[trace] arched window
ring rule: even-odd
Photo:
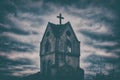
[[[45,44],[45,52],[50,52],[50,48],[51,46],[49,41],[47,40]]]
[[[67,53],[71,53],[72,51],[72,45],[70,41],[70,40],[67,39],[66,42],[67,49]]]

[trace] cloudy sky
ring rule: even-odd
[[[39,71],[40,67],[39,57],[40,45],[39,45],[48,22],[51,22],[55,24],[56,24],[60,23],[56,17],[61,12],[64,17],[63,24],[69,21],[70,21],[71,24],[75,32],[77,37],[81,42],[81,57],[80,66],[85,70],[85,74],[91,74],[93,75],[101,70],[104,74],[109,74],[109,71],[113,69],[117,69],[117,71],[120,67],[120,64],[116,64],[120,61],[120,35],[119,37],[120,31],[120,22],[119,24],[120,18],[119,19],[120,13],[120,7],[119,5],[120,1],[118,0],[1,0],[0,3],[0,71],[0,75],[7,75],[22,76],[26,75],[33,74]]]

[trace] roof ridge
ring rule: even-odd
[[[48,24],[55,25],[57,26],[70,24],[69,20],[68,22],[67,22],[63,24],[55,24],[51,22],[48,22]]]
[[[56,36],[54,37],[60,37],[66,28],[68,24],[71,24],[68,22],[64,24],[57,25],[50,22],[47,23],[50,25],[50,26],[54,35]]]

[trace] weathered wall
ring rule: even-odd
[[[65,56],[64,58],[63,54],[58,54],[58,66],[60,67],[64,65],[65,63]]]
[[[80,43],[76,38],[73,31],[72,31],[70,27],[68,27],[63,33],[59,40],[59,52],[66,52],[66,41],[68,38],[72,45],[72,53],[70,54],[74,54],[77,55],[75,54],[80,55]],[[69,32],[70,30],[71,36],[68,37],[66,33],[68,30]]]
[[[40,62],[41,66],[41,72],[43,72],[46,68],[43,67],[47,67],[47,64],[49,60],[52,66],[52,64],[55,64],[55,53],[52,54],[46,55],[41,57],[41,62],[40,60],[41,64]]]
[[[55,50],[55,42],[56,38],[55,38],[53,33],[52,32],[51,27],[48,26],[48,27],[43,37],[40,47],[41,47],[40,50],[40,60],[41,72],[45,71],[45,70],[47,67],[48,60],[49,62],[50,60],[51,64],[55,64],[55,52],[54,54]],[[47,39],[49,41],[50,45],[50,51],[49,52],[45,52],[45,46]],[[49,36],[47,36],[47,34],[49,31]]]
[[[80,67],[79,66],[79,62],[80,48],[80,43],[77,39],[74,33],[70,27],[68,26],[65,31],[64,31],[62,35],[59,39],[59,47],[58,45],[59,49],[58,47],[59,52],[63,53],[60,55],[59,56],[58,58],[59,62],[59,66],[62,66],[65,62],[70,65],[74,68]],[[71,43],[72,52],[70,53],[66,53],[67,51],[66,52],[67,48],[66,41],[68,38]],[[69,36],[65,33],[68,31],[72,34]],[[63,55],[64,53],[65,59],[65,61]]]
[[[59,67],[60,67],[67,63],[69,65],[70,65],[75,69],[77,69],[79,67],[79,63],[80,47],[80,43],[76,37],[76,36],[73,31],[71,27],[69,26],[71,25],[67,25],[66,27],[65,25],[66,28],[62,34],[59,38],[58,37],[56,42],[56,38],[53,33],[51,27],[48,26],[48,27],[45,33],[41,43],[41,51],[40,49],[41,53],[40,51],[41,59],[40,57],[41,61],[40,60],[41,64],[41,72],[46,71],[44,70],[48,67],[47,64],[50,60],[51,64],[55,64],[56,61],[58,61],[58,63]],[[50,44],[51,45],[50,50],[49,52],[45,52],[45,45],[47,40],[49,40]],[[66,44],[67,40],[69,40],[71,44],[71,49],[72,49],[70,53],[68,51],[67,53],[67,48]],[[70,36],[69,37],[67,33],[65,32],[69,31],[70,32]],[[48,36],[47,37],[47,32],[50,32],[50,35]],[[56,45],[57,44],[58,44],[57,47],[57,51],[55,51]],[[55,58],[55,54],[60,54],[56,57],[58,58]],[[58,53],[55,53],[56,52]]]
[[[54,52],[55,50],[55,44],[56,38],[55,38],[53,33],[52,32],[51,28],[49,26],[46,32],[45,32],[43,41],[41,43],[41,48],[40,52],[41,50],[41,55],[47,54],[49,54],[45,52],[45,45],[47,40],[49,40],[51,47],[50,48],[50,52]],[[48,36],[47,37],[47,32],[50,32],[50,35]]]
[[[66,63],[70,65],[75,69],[77,69],[79,66],[79,57],[66,56]]]

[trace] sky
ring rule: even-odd
[[[120,68],[119,60],[120,62],[120,35],[119,37],[120,31],[120,22],[119,24],[120,18],[119,19],[120,13],[120,11],[119,0],[1,0],[0,3],[0,63],[1,61],[0,68],[0,75],[4,75],[4,76],[8,75],[15,76],[23,76],[36,73],[37,72],[39,72],[40,68],[40,60],[39,56],[40,48],[40,42],[43,36],[43,35],[49,21],[50,22],[55,24],[59,24],[59,19],[55,18],[60,14],[58,13],[62,13],[62,16],[66,19],[62,20],[63,25],[64,24],[69,21],[70,22],[75,33],[78,39],[81,43],[80,48],[81,52],[80,61],[80,66],[85,70],[85,74],[91,75],[95,75],[97,72],[101,71],[105,74],[109,74],[111,70],[116,69],[118,72]]]

